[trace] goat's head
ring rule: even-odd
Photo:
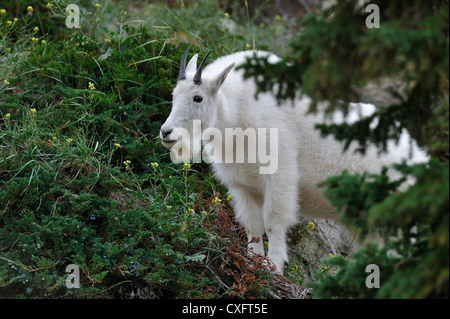
[[[182,57],[179,76],[178,83],[173,92],[173,103],[171,112],[165,123],[161,126],[160,136],[163,146],[170,148],[183,138],[183,132],[189,131],[190,136],[194,137],[193,124],[194,120],[201,120],[202,130],[210,125],[212,117],[217,111],[218,101],[217,94],[231,69],[234,67],[234,63],[226,67],[223,71],[218,74],[203,73],[206,61],[211,51],[205,56],[197,69],[197,54],[192,57],[186,66],[187,55],[189,49],[187,49]],[[201,132],[196,133],[201,135]]]

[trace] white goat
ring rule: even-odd
[[[378,173],[383,165],[399,161],[408,156],[409,140],[406,132],[398,145],[391,144],[386,154],[379,156],[376,147],[370,147],[364,157],[353,152],[352,147],[344,154],[342,144],[331,137],[322,138],[313,125],[323,122],[323,115],[306,114],[311,100],[306,97],[296,101],[294,107],[290,101],[282,105],[278,105],[276,100],[270,93],[262,93],[255,98],[256,86],[252,79],[243,80],[243,71],[232,70],[234,66],[245,62],[246,58],[253,56],[268,56],[271,64],[281,59],[270,53],[259,51],[245,51],[222,57],[204,68],[207,55],[197,69],[197,61],[198,55],[194,55],[186,67],[187,50],[181,62],[179,81],[173,93],[173,106],[170,115],[161,128],[160,136],[163,146],[170,148],[188,138],[181,132],[187,130],[192,137],[207,139],[203,133],[209,128],[214,128],[227,137],[230,133],[229,128],[254,129],[267,128],[278,128],[277,153],[273,160],[278,161],[274,174],[261,174],[260,168],[266,166],[260,161],[252,162],[248,160],[251,154],[246,154],[244,163],[230,163],[223,160],[222,155],[239,149],[234,136],[234,145],[226,145],[210,154],[214,175],[228,187],[230,194],[234,197],[236,218],[244,225],[248,236],[249,246],[254,253],[265,254],[262,237],[265,232],[269,242],[268,256],[275,265],[278,271],[283,272],[284,262],[288,260],[286,234],[289,228],[297,223],[297,213],[316,218],[338,218],[339,214],[323,196],[322,191],[315,185],[332,175],[337,175],[345,169],[352,173],[366,171]],[[350,118],[356,119],[358,114],[366,115],[374,111],[374,107],[366,104],[358,104],[359,112],[353,111]],[[420,161],[426,160],[426,155],[415,146],[414,153]],[[201,128],[196,130],[193,120],[201,120]],[[249,147],[250,139],[248,133],[245,147]],[[261,238],[256,243],[254,237]],[[189,140],[187,145],[193,148]],[[258,140],[263,137],[259,133]]]

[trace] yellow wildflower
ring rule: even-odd
[[[52,9],[54,5],[51,3],[47,3],[46,7],[47,5],[47,8]]]
[[[230,195],[229,197],[228,195],[227,201],[231,201],[235,198],[234,197]]]
[[[3,81],[5,85],[9,85],[11,83],[9,81],[5,79],[4,81]]]
[[[46,40],[42,40],[41,43],[41,44],[45,45],[46,44]]]
[[[6,13],[6,10],[2,8],[1,10],[0,8],[0,15],[2,15]]]
[[[38,111],[34,108],[31,108],[30,111],[33,115],[34,114]]]
[[[314,222],[309,222],[306,228],[308,230],[312,231],[314,230],[316,225],[315,224]]]
[[[33,7],[32,6],[28,6],[27,9],[28,12],[33,12]]]
[[[229,13],[225,13],[225,18],[228,19],[230,18],[230,14]]]
[[[166,208],[168,210],[172,209],[172,206],[171,205],[167,205]]]
[[[39,26],[38,28],[37,26],[33,28],[33,31],[38,32],[39,30]]]
[[[188,209],[188,213],[193,214],[194,214],[194,209],[190,208]]]
[[[129,160],[127,160],[123,162],[125,166],[125,170],[129,170],[129,165],[130,167],[131,161]]]
[[[96,8],[100,8],[103,6],[101,4],[97,3],[95,5]]]
[[[191,165],[189,163],[185,163],[183,166],[184,169],[190,169]]]
[[[95,90],[96,89],[95,85],[91,82],[88,83],[88,88],[91,90]]]
[[[8,119],[9,119],[11,115],[12,114],[8,113],[6,115],[5,113],[5,118]]]
[[[117,148],[121,148],[121,145],[119,143],[115,143],[114,146]]]
[[[9,20],[6,22],[7,26],[11,26],[12,25],[12,21],[10,20]]]
[[[73,139],[71,138],[67,138],[66,140],[69,144],[73,142]]]
[[[214,201],[217,205],[218,204],[221,202],[221,199],[217,197],[215,197]]]
[[[156,162],[152,162],[151,165],[152,168],[156,169],[158,167],[158,163]]]
[[[38,38],[33,37],[32,36],[31,41],[36,43],[37,41],[38,43]]]

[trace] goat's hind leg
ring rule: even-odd
[[[278,187],[274,184],[268,184],[267,187],[263,209],[263,213],[265,229],[269,244],[268,257],[275,265],[278,272],[282,273],[284,268],[284,263],[288,261],[287,232],[289,228],[297,223],[297,218],[298,200],[296,188],[282,187]],[[295,185],[295,180],[292,184]]]

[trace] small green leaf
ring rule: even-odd
[[[206,255],[198,253],[199,254],[195,254],[191,256],[184,256],[185,259],[189,261],[202,261],[206,256]]]

